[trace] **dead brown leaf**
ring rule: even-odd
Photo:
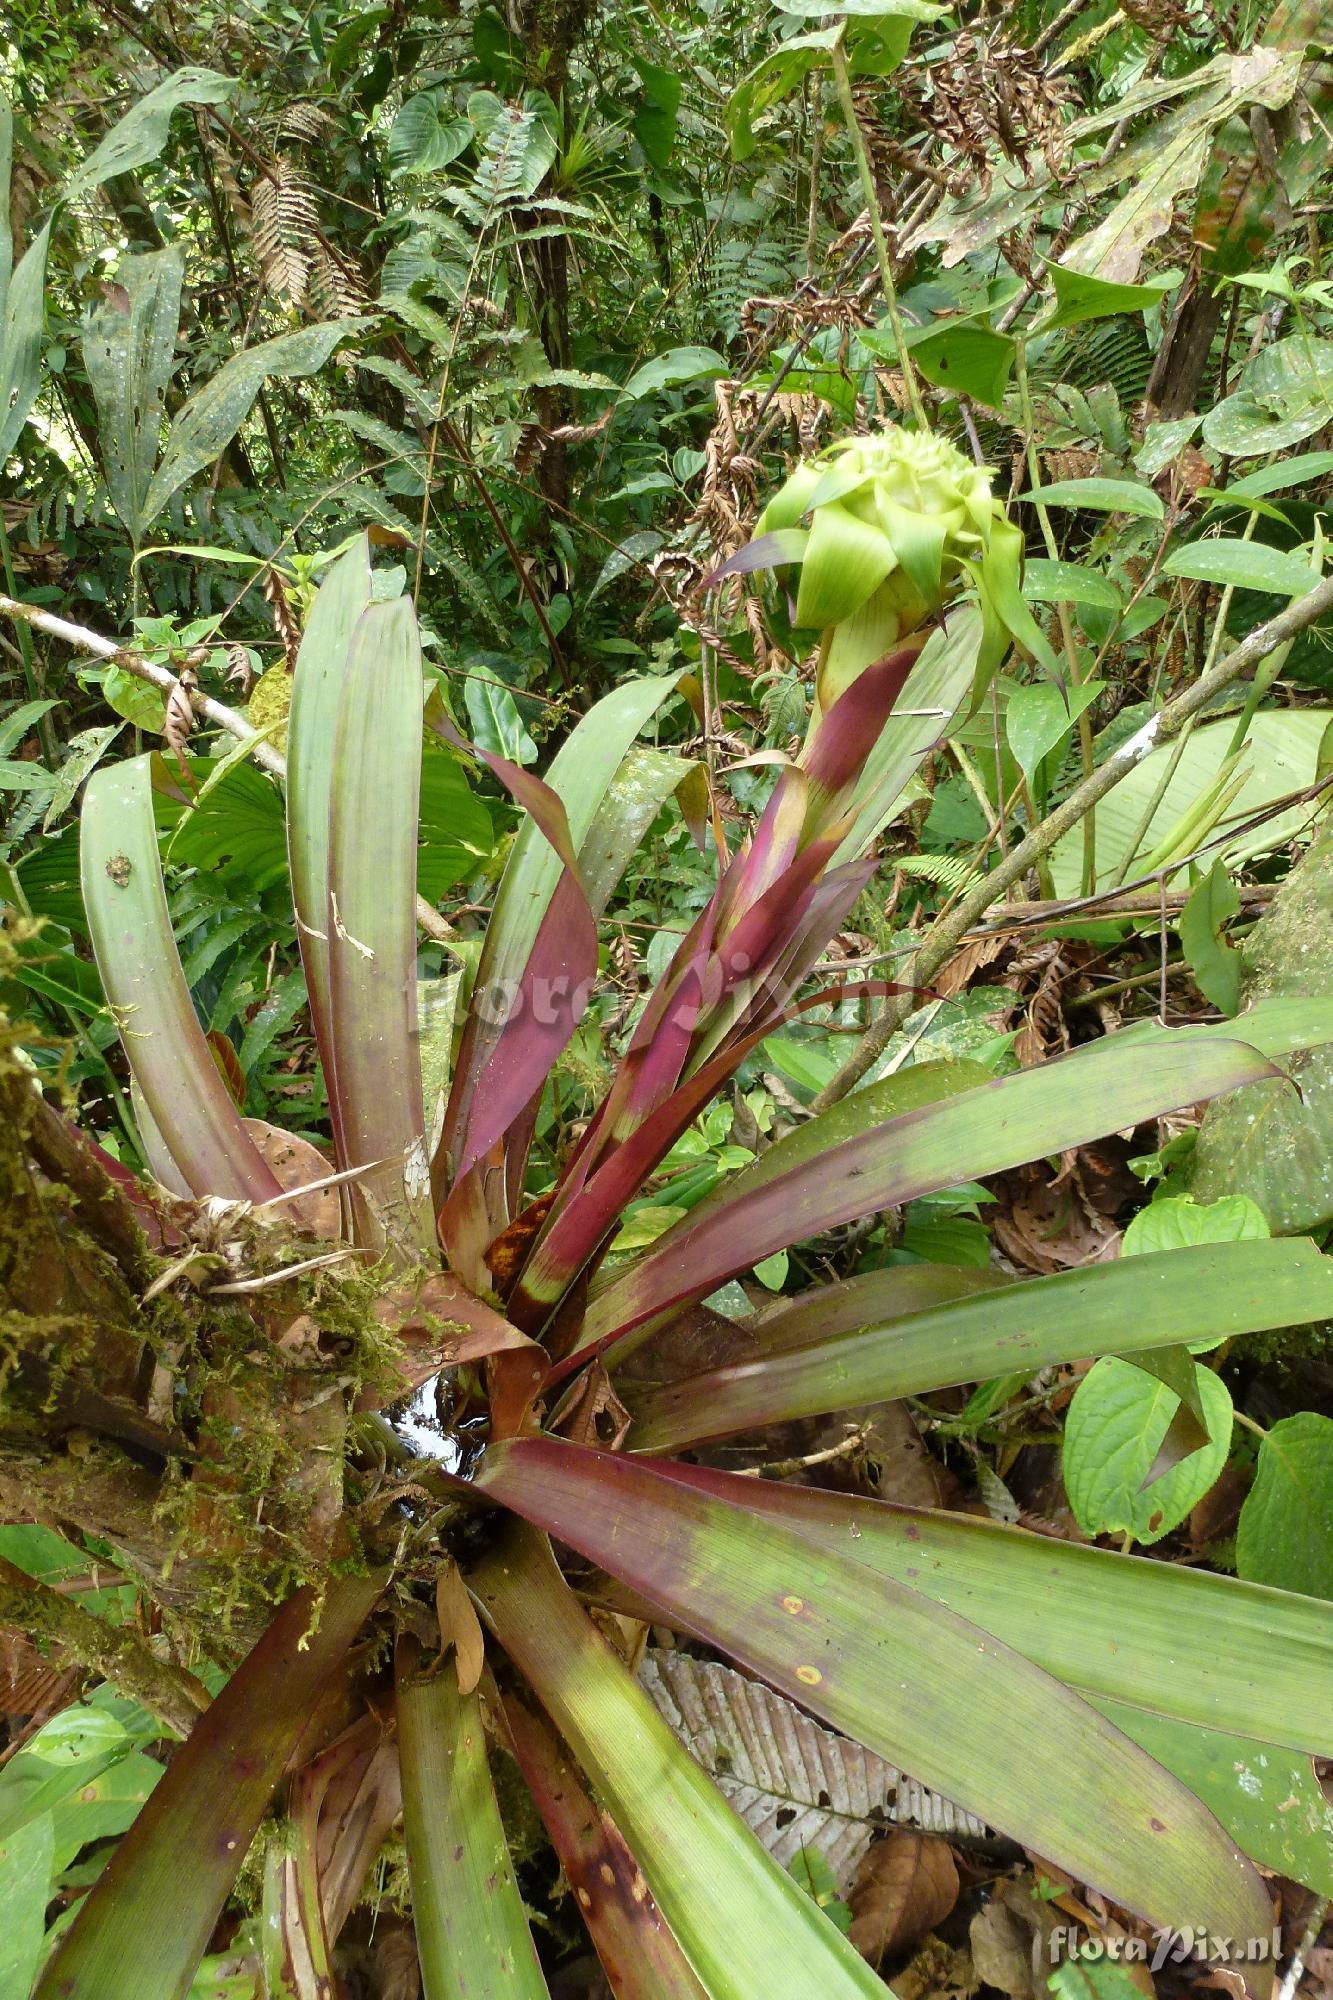
[[[1042,1273],[1054,1270],[1070,1270],[1103,1261],[1114,1252],[1121,1232],[1103,1216],[1089,1216],[1076,1184],[1054,1182],[1044,1161],[1020,1167],[992,1182],[998,1205],[986,1211],[1000,1249],[1019,1269]]]
[[[1227,1465],[1213,1486],[1194,1507],[1188,1519],[1188,1553],[1201,1557],[1211,1544],[1235,1533],[1241,1507],[1253,1481],[1253,1468],[1233,1463]]]
[[[67,1684],[72,1690],[77,1678],[47,1659],[18,1631],[0,1628],[0,1714],[13,1717],[33,1716],[43,1712],[60,1697]]]
[[[927,1938],[905,1968],[894,1974],[892,1989],[898,2000],[970,2000],[977,1990],[979,1981],[967,1949],[949,1946],[937,1936]]]
[[[245,1118],[245,1126],[260,1153],[284,1191],[305,1187],[331,1174],[331,1164],[312,1143],[261,1119]],[[327,1187],[284,1203],[283,1208],[305,1232],[325,1241],[337,1241],[341,1234],[341,1215],[338,1188]]]
[[[531,1246],[543,1226],[554,1199],[554,1194],[546,1194],[530,1203],[491,1241],[484,1254],[484,1261],[492,1276],[497,1296],[505,1297],[522,1267]]]
[[[992,935],[975,938],[963,944],[931,981],[931,989],[935,994],[950,997],[964,990],[977,972],[987,967],[1013,945],[1012,936],[1001,931]]]
[[[969,1935],[974,1965],[980,1980],[1017,2000],[1046,2000],[1047,1981],[1051,1967],[1048,1936],[1056,1921],[1055,1913],[1037,1897],[1032,1875],[1000,1879],[990,1899],[971,1921]]]
[[[420,2000],[421,1980],[415,1936],[408,1925],[391,1920],[379,1927],[374,1955],[375,2000]]]
[[[460,1696],[470,1695],[478,1685],[484,1664],[484,1638],[477,1614],[457,1564],[451,1560],[437,1571],[435,1596],[442,1652],[453,1649]]]
[[[1004,1903],[993,1899],[971,1920],[969,1938],[974,1965],[980,1980],[1016,2000],[1036,2000],[1037,1987],[1033,1972],[1032,1934]]]
[[[946,1840],[902,1829],[869,1847],[859,1866],[850,1896],[853,1919],[849,1933],[851,1943],[876,1968],[886,1957],[915,1945],[951,1912],[958,1898],[959,1878],[953,1854]]]
[[[1014,1041],[1014,1052],[1021,1065],[1026,1068],[1066,1052],[1071,1043],[1063,1005],[1063,984],[1068,970],[1062,957],[1054,953],[1049,959],[1029,1000],[1023,1022]]]

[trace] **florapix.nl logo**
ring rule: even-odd
[[[1084,1937],[1075,1926],[1057,1925],[1050,1932],[1047,1943],[1049,1962],[1056,1964],[1074,1961],[1096,1962],[1105,1959],[1120,1963],[1144,1962],[1154,1974],[1167,1965],[1190,1962],[1223,1965],[1275,1963],[1281,1952],[1281,1933],[1277,1927],[1267,1934],[1241,1939],[1220,1936],[1200,1927],[1185,1926],[1162,1932],[1154,1939],[1121,1935]]]

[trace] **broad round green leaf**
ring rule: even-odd
[[[1088,1534],[1129,1533],[1141,1544],[1154,1543],[1175,1528],[1216,1480],[1228,1456],[1232,1425],[1232,1400],[1216,1375],[1194,1364],[1210,1441],[1145,1486],[1180,1399],[1142,1369],[1111,1355],[1098,1360],[1078,1387],[1066,1417],[1063,1463],[1066,1491],[1080,1527]]]
[[[1080,478],[1054,482],[1034,489],[1020,497],[1043,506],[1163,519],[1164,505],[1153,489],[1132,481],[1103,478]]]
[[[1116,613],[1121,609],[1122,599],[1118,588],[1107,578],[1078,564],[1042,558],[1031,558],[1026,565],[1023,581],[1023,595],[1030,600],[1038,602],[1065,602],[1086,605]]]
[[[1333,1600],[1333,1539],[1327,1530],[1333,1515],[1333,1421],[1318,1412],[1302,1411],[1273,1425],[1261,1445],[1254,1485],[1242,1509],[1237,1538],[1237,1567],[1243,1578]]]

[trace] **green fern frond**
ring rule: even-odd
[[[954,894],[964,891],[971,883],[977,872],[974,864],[966,856],[943,854],[918,854],[897,857],[893,865],[904,874],[914,879],[921,879]]]
[[[425,455],[418,440],[365,412],[345,409],[337,409],[329,413],[328,421],[336,423],[367,442],[376,445],[391,463],[404,465],[419,478],[424,477],[426,466]]]
[[[404,364],[391,358],[361,354],[355,357],[355,365],[361,371],[373,374],[388,382],[401,393],[407,408],[426,423],[434,422],[436,415],[436,400],[428,385],[424,385]]]

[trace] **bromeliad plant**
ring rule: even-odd
[[[1182,1342],[1333,1317],[1333,1270],[1308,1241],[1236,1241],[1025,1281],[925,1265],[886,1269],[802,1294],[756,1324],[725,1319],[705,1303],[724,1282],[793,1242],[1271,1075],[1274,1058],[1333,1035],[1327,1007],[1271,1003],[1216,1028],[1125,1033],[1000,1082],[964,1061],[901,1069],[791,1130],[633,1258],[607,1258],[621,1215],[685,1131],[790,1008],[873,870],[872,845],[910,774],[1011,638],[1038,650],[1019,592],[1017,541],[981,474],[928,437],[858,439],[795,475],[736,568],[802,562],[796,620],[822,631],[818,699],[808,738],[645,1005],[609,1090],[549,1188],[529,1184],[539,1098],[596,978],[598,916],[656,805],[616,777],[672,681],[627,682],[581,720],[541,781],[494,755],[485,760],[525,810],[478,963],[437,1139],[419,1065],[414,907],[424,682],[412,603],[376,600],[364,540],[343,555],[317,594],[296,667],[286,784],[292,893],[330,1113],[342,1242],[306,1243],[271,1140],[240,1117],[197,1023],[167,921],[149,759],[98,772],[82,811],[82,878],[89,923],[158,1173],[190,1201],[120,1184],[106,1210],[131,1200],[184,1311],[240,1318],[250,1367],[157,1435],[192,1468],[194,1564],[276,1576],[274,1509],[225,1510],[249,1395],[270,1394],[269,1420],[323,1465],[308,1519],[282,1512],[282,1560],[304,1579],[189,1736],[45,1967],[38,2000],[160,2000],[184,1994],[284,1772],[288,1830],[265,1864],[262,1991],[327,1994],[332,1944],[401,1802],[426,1995],[536,1996],[546,1991],[495,1804],[487,1738],[515,1756],[618,1995],[790,2000],[883,1993],[880,1981],[721,1799],[588,1615],[587,1604],[636,1609],[687,1633],[1152,1924],[1266,1937],[1272,1918],[1257,1868],[1181,1777],[1224,1737],[1327,1751],[1328,1623],[1314,1601],[964,1518],[710,1470],[695,1448],[764,1425],[1109,1353],[1159,1359]],[[271,1392],[273,1351],[299,1358],[301,1398]]]

